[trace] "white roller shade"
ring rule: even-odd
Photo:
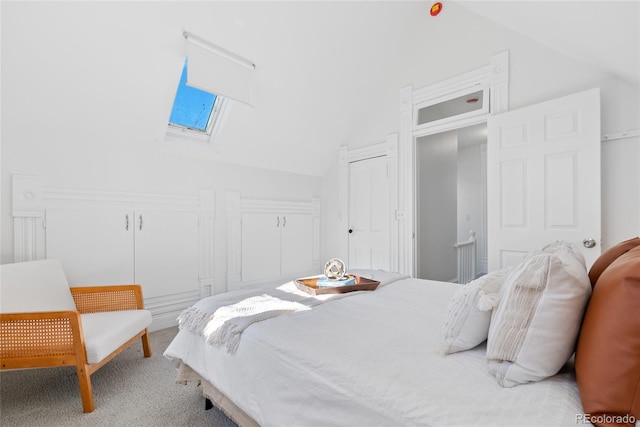
[[[250,61],[217,46],[190,33],[185,32],[184,35],[187,42],[188,65],[187,72],[187,85],[252,106],[252,93],[253,77],[255,65]]]

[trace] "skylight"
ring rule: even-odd
[[[220,104],[222,99],[216,95],[187,85],[186,83],[187,75],[187,61],[185,61],[170,117],[169,122],[170,125],[187,130],[195,131],[209,135],[216,121]]]

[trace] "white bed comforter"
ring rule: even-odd
[[[236,354],[232,355],[206,343],[202,335],[182,329],[164,353],[168,358],[185,363],[215,386],[262,426],[503,426],[576,426],[576,414],[583,413],[573,373],[566,372],[544,381],[504,389],[487,372],[484,347],[447,356],[441,355],[441,320],[449,300],[459,285],[415,279],[402,279],[371,292],[361,292],[302,311],[292,313],[253,324],[244,331]]]

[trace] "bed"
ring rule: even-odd
[[[178,368],[177,381],[201,384],[205,395],[241,426],[464,426],[468,425],[513,426],[564,426],[612,421],[634,426],[640,405],[628,391],[623,391],[623,398],[613,392],[616,413],[604,407],[588,413],[576,376],[573,353],[576,337],[571,340],[568,360],[564,358],[556,373],[514,385],[499,374],[506,361],[488,360],[489,354],[496,354],[495,342],[501,341],[489,335],[489,339],[462,351],[451,352],[450,344],[443,339],[443,320],[452,316],[452,303],[472,287],[443,282],[423,280],[375,270],[349,272],[382,282],[376,290],[315,297],[308,295],[291,282],[267,289],[246,291],[242,294],[222,294],[202,301],[199,308],[209,305],[210,310],[272,292],[290,294],[287,304],[298,304],[297,309],[268,310],[269,316],[245,323],[235,344],[213,339],[191,319],[182,318],[180,331],[164,353]],[[630,377],[625,387],[638,387],[640,380],[640,344],[631,339],[636,356],[627,361],[626,375]],[[507,296],[502,285],[498,301],[488,313],[492,328],[502,314],[512,323],[505,308]],[[578,310],[578,327],[591,316],[586,301],[596,297],[587,278],[589,289],[575,298],[585,300],[584,306]],[[633,253],[632,270],[637,276],[640,257],[640,238],[621,254]],[[603,364],[602,360],[580,360],[580,343],[575,365],[582,363],[590,372],[593,363]],[[554,296],[538,296],[537,305],[553,306]],[[640,279],[631,278],[633,298],[637,298]],[[585,379],[586,388],[598,389],[598,382]],[[600,264],[600,277],[607,276],[608,269]],[[591,348],[585,348],[584,354],[598,354]],[[508,270],[503,277],[511,278],[515,273]],[[474,321],[470,328],[476,328],[483,321]],[[523,345],[534,347],[535,339]],[[587,399],[590,411],[593,403]],[[609,263],[616,264],[616,256]]]

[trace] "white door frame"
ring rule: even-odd
[[[339,214],[339,257],[348,261],[349,247],[348,239],[349,201],[349,163],[377,157],[386,156],[388,160],[389,182],[389,206],[390,266],[391,271],[399,271],[398,241],[399,242],[397,213],[398,209],[398,134],[387,135],[385,142],[351,150],[344,146],[339,148],[339,187],[338,192]]]
[[[409,86],[401,89],[400,124],[398,147],[398,180],[397,209],[394,216],[397,229],[397,243],[397,256],[398,264],[395,270],[415,277],[417,264],[416,231],[416,141],[419,137],[456,129],[475,124],[486,122],[489,115],[499,114],[508,111],[509,53],[506,51],[490,57],[488,65],[450,79],[416,90]],[[446,100],[463,94],[486,89],[489,93],[489,111],[481,111],[477,114],[466,114],[456,118],[446,119],[417,126],[415,110],[418,106]]]

